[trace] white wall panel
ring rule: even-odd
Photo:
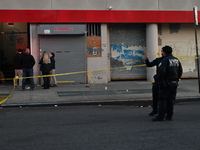
[[[159,10],[189,10],[189,11],[193,10],[194,5],[198,7],[199,9],[200,7],[200,0],[159,0]]]
[[[51,0],[0,0],[0,9],[18,9],[27,10],[31,9],[40,10],[47,10],[51,9]]]
[[[158,8],[158,1],[156,0],[107,0],[107,7],[112,6],[113,8],[113,10],[157,10]]]
[[[70,10],[104,10],[106,9],[105,5],[106,7],[106,0],[52,0],[52,9],[56,9],[61,10],[65,9]]]
[[[196,5],[199,9],[200,7],[200,0],[0,0],[0,9],[22,9],[49,10],[99,10],[107,10],[109,6],[112,6],[112,10],[192,10],[193,6]]]

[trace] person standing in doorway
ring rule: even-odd
[[[34,57],[30,54],[30,49],[28,48],[26,48],[25,52],[22,57],[22,63],[23,73],[23,77],[31,77],[30,79],[31,89],[34,90],[35,90],[34,79],[32,78],[33,74],[33,66],[35,65],[35,61]],[[22,83],[22,90],[25,90],[26,80],[26,78],[23,78]]]
[[[40,65],[40,73],[42,76],[41,64],[40,63],[43,62],[44,54],[48,52],[44,51],[42,54],[42,55],[39,62]],[[41,86],[44,87],[44,83],[41,83]],[[42,81],[43,76],[41,79]]]
[[[57,87],[57,81],[55,75],[53,74],[55,74],[55,55],[52,51],[50,54],[50,58],[52,66],[52,71],[51,69],[50,74],[55,76],[52,76],[51,77],[50,79],[51,87]],[[54,79],[54,84],[52,84],[53,82]]]
[[[179,59],[173,56],[172,53],[172,49],[170,46],[166,46],[162,48],[162,54],[164,57],[158,66],[158,70],[157,77],[159,88],[158,94],[159,106],[159,110],[158,114],[154,119],[153,117],[152,121],[163,121],[164,119],[167,120],[172,120],[173,113],[174,107],[174,102],[176,98],[177,89],[178,85],[179,78],[181,77],[183,72],[181,63],[180,63]],[[166,114],[166,118],[165,116]]]
[[[158,92],[159,88],[157,80],[157,76],[158,66],[161,61],[163,57],[161,57],[157,58],[150,62],[149,61],[148,57],[147,55],[146,62],[146,66],[148,67],[152,67],[156,66],[156,74],[154,76],[154,83],[152,83],[152,100],[153,98],[152,109],[153,109],[152,112],[149,113],[150,116],[152,116],[158,113]]]
[[[22,70],[22,49],[17,49],[17,53],[14,57],[14,62],[15,76],[15,77],[19,76],[17,77],[21,78],[23,73]],[[22,88],[22,79],[17,80],[16,78],[15,83],[16,83],[15,87],[19,86],[17,87]]]
[[[45,75],[50,75],[50,71],[52,70],[52,66],[50,58],[48,55],[48,53],[44,53],[43,56],[43,57],[40,61],[39,63],[41,66],[42,75],[45,77],[43,77],[44,83],[44,89],[49,89],[50,87],[50,77]]]

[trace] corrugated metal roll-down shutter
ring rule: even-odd
[[[146,35],[145,24],[111,24],[110,26],[110,30],[111,30],[110,34],[111,46],[110,44],[111,52],[111,69],[112,67],[111,74],[111,79],[114,80],[119,80],[140,79],[145,79],[146,77],[146,67],[141,65],[145,64]]]
[[[55,54],[56,68],[56,74],[69,73],[84,71],[86,71],[86,63],[85,44],[85,36],[83,35],[40,35],[40,40],[41,52],[47,51],[48,52],[54,52]],[[56,76],[57,80],[62,82],[71,81],[79,83],[86,83],[86,73],[75,73],[77,74],[66,75],[62,75]]]

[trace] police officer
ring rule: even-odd
[[[153,108],[152,112],[149,113],[150,116],[152,116],[158,113],[158,90],[159,88],[157,80],[157,73],[158,69],[157,69],[159,64],[161,61],[163,57],[161,57],[157,58],[150,62],[149,63],[148,57],[147,55],[146,62],[146,66],[148,67],[152,67],[156,66],[156,75],[154,75],[154,83],[152,85],[152,99],[153,97],[152,110]]]
[[[163,121],[164,119],[167,120],[172,120],[174,104],[174,99],[175,101],[177,91],[178,83],[179,78],[182,76],[182,71],[183,73],[182,67],[180,62],[177,58],[172,55],[172,49],[170,46],[166,46],[162,48],[162,54],[164,57],[158,66],[157,78],[159,87],[158,96],[159,106],[159,110],[158,114],[154,119],[153,117],[152,121]],[[166,118],[165,116],[166,114]]]

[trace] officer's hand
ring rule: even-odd
[[[150,58],[149,57],[148,52],[146,55],[146,59]]]

